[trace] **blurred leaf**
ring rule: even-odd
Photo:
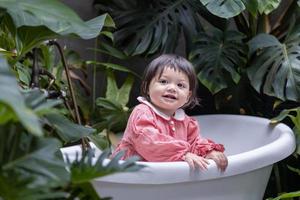
[[[297,192],[293,192],[281,194],[281,195],[275,198],[269,198],[266,200],[276,200],[285,199],[289,199],[295,197],[299,197],[300,195],[300,191],[295,191]]]
[[[6,61],[3,57],[0,57],[0,100],[2,106],[6,106],[9,108],[4,108],[0,109],[1,110],[7,110],[6,111],[12,110],[15,114],[9,114],[6,116],[12,118],[5,120],[6,122],[10,120],[19,120],[30,133],[38,136],[42,136],[43,132],[39,121],[37,116],[33,112],[32,110],[28,108],[25,104],[25,100],[20,91],[15,77],[11,73],[8,65]]]
[[[98,134],[94,134],[89,136],[89,138],[98,148],[103,150],[104,149],[110,148],[109,147],[109,145],[108,140],[106,136],[106,135],[100,133]],[[105,131],[104,129],[103,131]]]
[[[288,114],[292,111],[290,110],[285,109],[281,111],[279,115],[271,119],[271,123],[278,123],[284,119],[288,116],[290,115]]]
[[[99,49],[90,49],[96,52],[103,53],[104,53],[111,56],[121,59],[128,59],[129,57],[127,56],[121,51],[114,47],[110,45],[105,43],[106,42],[101,42]]]
[[[5,199],[16,200],[20,199],[24,200],[43,199],[67,198],[67,193],[65,192],[58,191],[54,191],[50,186],[46,184],[42,186],[36,187],[29,187],[32,183],[32,179],[24,177],[23,178],[21,174],[13,172],[9,171],[11,172],[2,172],[0,175],[0,199]]]
[[[138,159],[137,157],[133,157],[122,162],[119,162],[119,160],[121,153],[120,153],[110,161],[107,158],[109,154],[109,151],[104,151],[98,158],[94,159],[94,149],[89,149],[80,157],[76,157],[75,160],[71,161],[68,158],[67,160],[72,176],[72,191],[81,191],[80,196],[88,197],[94,199],[100,199],[96,194],[95,190],[92,186],[90,182],[93,179],[104,176],[119,172],[130,172],[139,170],[145,166],[134,164]]]
[[[0,162],[2,167],[1,169],[3,173],[13,171],[20,174],[24,179],[30,179],[30,186],[25,187],[35,187],[48,185],[48,188],[53,187],[61,186],[67,183],[70,177],[65,168],[65,164],[61,156],[57,152],[61,146],[61,144],[57,139],[51,138],[38,138],[21,132],[17,130],[8,134],[1,133],[0,136],[1,145],[0,152]]]
[[[100,110],[101,121],[98,123],[94,124],[94,127],[100,130],[106,129],[110,130],[114,132],[118,132],[125,129],[127,121],[131,111],[132,110],[126,109],[120,104],[114,101],[111,101],[105,98],[99,97],[101,98],[97,98],[96,103],[96,105],[101,107]]]
[[[65,141],[66,142],[73,142],[77,141],[82,138],[90,135],[94,132],[96,131],[96,130],[92,128],[86,127],[76,124],[72,122],[67,118],[65,116],[53,113],[51,114],[49,114],[45,115],[45,117],[53,128],[56,130],[61,139]]]
[[[86,64],[90,64],[95,65],[102,70],[109,69],[115,70],[118,71],[125,72],[135,75],[136,77],[140,77],[139,75],[127,68],[123,66],[111,63],[107,63],[94,61],[86,61]]]
[[[290,166],[287,166],[289,170],[290,170],[296,173],[300,176],[300,169],[295,168]]]

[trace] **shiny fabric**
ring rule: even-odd
[[[165,161],[181,161],[186,153],[189,152],[205,157],[210,151],[215,150],[223,152],[224,148],[222,144],[217,144],[210,140],[201,137],[198,122],[194,119],[186,115],[182,109],[178,110],[173,117],[166,116],[158,110],[150,103],[145,99],[139,96],[138,100],[142,103],[135,107],[129,118],[127,126],[122,139],[111,156],[115,156],[120,151],[125,151],[125,155],[120,159],[125,159],[132,156],[139,156],[142,161],[150,161],[154,162]]]

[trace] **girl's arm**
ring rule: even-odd
[[[223,145],[222,144],[218,144],[209,139],[208,139],[201,137],[200,130],[198,123],[195,119],[191,118],[191,120],[188,125],[188,136],[187,140],[188,142],[191,146],[190,152],[198,155],[204,157],[213,150],[221,152],[224,152],[225,149]]]
[[[193,169],[193,165],[197,164],[200,168],[201,169],[206,169],[206,165],[207,163],[206,159],[210,159],[214,160],[217,165],[218,169],[220,169],[223,173],[226,169],[228,164],[228,160],[225,154],[223,153],[225,149],[224,148],[222,144],[217,144],[210,140],[201,137],[198,123],[193,118],[188,127],[189,132],[188,133],[188,140],[191,145],[191,153],[194,155],[188,154],[185,157],[185,159]],[[195,155],[197,155],[203,158],[200,158]]]

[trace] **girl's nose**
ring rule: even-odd
[[[176,90],[176,88],[174,84],[169,84],[167,90],[173,92],[177,91]]]

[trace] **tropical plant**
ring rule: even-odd
[[[65,162],[60,150],[63,145],[71,144],[96,133],[96,129],[84,126],[74,115],[78,110],[72,94],[72,84],[69,77],[66,84],[62,78],[58,83],[54,73],[62,75],[62,73],[55,70],[64,69],[67,76],[70,74],[63,50],[55,40],[62,37],[78,37],[84,39],[90,39],[99,35],[104,26],[113,28],[114,24],[109,15],[105,14],[85,22],[81,20],[76,13],[59,1],[55,0],[48,1],[42,0],[26,0],[14,1],[0,0],[0,46],[1,50],[0,63],[0,189],[0,199],[72,199],[76,198],[89,199],[100,199],[91,185],[90,181],[94,178],[121,171],[136,170],[140,168],[134,164],[135,158],[122,164],[118,162],[120,155],[107,164],[103,164],[107,153],[95,160],[90,149],[72,162]],[[64,68],[55,68],[53,46],[57,47]],[[68,91],[64,95],[62,90]],[[72,100],[70,105],[70,95]],[[58,93],[54,95],[53,91]]]
[[[140,56],[145,58],[156,54],[167,53],[177,53],[185,55],[194,64],[199,80],[212,94],[218,112],[225,112],[255,115],[271,118],[278,114],[272,108],[280,101],[283,106],[285,102],[299,104],[300,98],[300,79],[299,75],[300,55],[299,43],[300,29],[300,0],[268,0],[237,0],[233,1],[219,0],[159,0],[155,1],[147,0],[143,1],[133,0],[124,1],[120,0],[94,0],[94,4],[100,13],[107,12],[112,16],[117,28],[113,31],[114,39],[113,43],[106,41],[105,46],[102,45],[102,52],[106,52],[111,49],[121,51],[127,56]]]
[[[298,108],[286,109],[282,110],[280,114],[272,119],[271,118],[271,123],[275,124],[281,122],[287,118],[291,120],[292,124],[294,125],[293,130],[294,134],[295,132],[296,142],[296,150],[294,154],[295,157],[298,157],[300,154],[300,107],[296,107]],[[290,199],[294,197],[300,197],[300,189],[299,191],[284,193],[275,198],[270,198],[267,200],[275,200],[286,199]],[[290,166],[287,166],[288,169],[300,176],[300,169]]]
[[[299,65],[299,21],[299,1],[295,0],[281,1],[242,0],[238,1],[212,1],[200,0],[172,1],[168,0],[152,1],[144,1],[130,0],[125,3],[121,0],[106,1],[100,0],[94,0],[95,4],[100,10],[110,12],[118,28],[114,32],[115,41],[114,45],[129,55],[138,55],[147,56],[156,53],[170,53],[175,52],[181,38],[185,40],[185,53],[195,64],[200,82],[206,86],[213,94],[218,94],[226,89],[234,87],[238,84],[244,84],[248,78],[252,86],[258,92],[284,100],[299,101],[299,96],[297,65]],[[240,90],[245,89],[240,86]]]

